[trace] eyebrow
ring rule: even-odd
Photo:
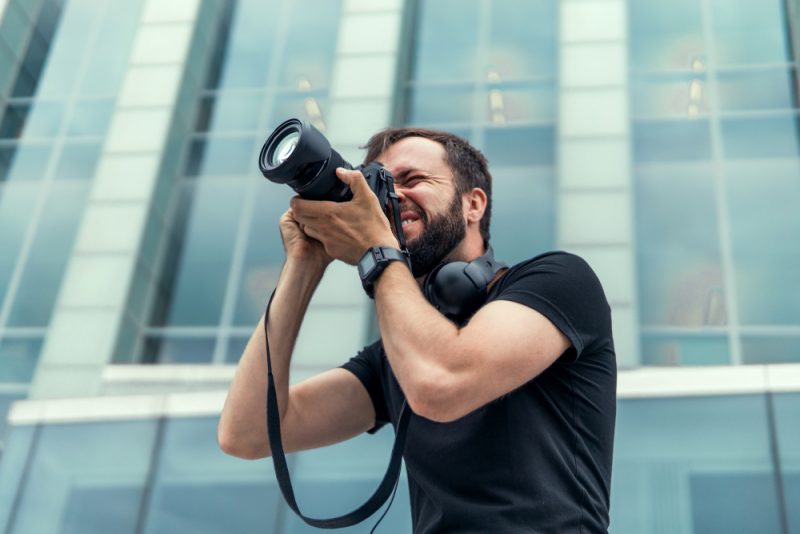
[[[403,168],[400,172],[394,174],[395,181],[404,181],[409,175],[414,174],[419,174],[425,176],[433,176],[433,174],[413,167]]]

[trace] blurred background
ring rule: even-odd
[[[250,462],[227,457],[216,446],[216,421],[237,361],[275,282],[284,257],[276,224],[293,191],[263,180],[256,167],[258,150],[269,132],[286,117],[311,120],[352,163],[360,163],[365,139],[385,125],[423,125],[457,132],[486,152],[494,175],[493,247],[510,263],[556,248],[585,256],[601,278],[612,306],[620,376],[611,515],[612,533],[800,533],[800,167],[798,107],[799,0],[23,0],[0,0],[0,420],[3,428],[0,467],[0,531],[7,533],[310,533],[287,509],[278,493],[270,460]],[[337,263],[329,269],[306,318],[292,366],[295,381],[340,364],[377,336],[372,309],[353,268]],[[386,467],[393,434],[388,430],[329,448],[289,457],[300,506],[314,516],[342,514],[369,496]],[[410,532],[407,489],[404,482],[379,532]],[[375,519],[346,532],[368,532]]]

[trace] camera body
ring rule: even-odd
[[[293,117],[281,123],[268,138],[262,147],[259,158],[259,168],[263,175],[272,182],[289,184],[302,198],[313,200],[326,200],[340,202],[349,201],[352,197],[352,190],[335,175],[336,167],[359,170],[364,176],[370,188],[376,195],[385,212],[394,193],[393,176],[378,161],[354,167],[332,148],[326,137],[310,123]]]

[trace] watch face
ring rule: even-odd
[[[371,251],[368,251],[359,261],[358,268],[360,276],[363,277],[370,273],[376,266],[376,261]]]

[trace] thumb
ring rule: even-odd
[[[350,170],[340,167],[336,169],[337,176],[340,180],[349,186],[354,196],[359,196],[363,194],[367,191],[371,191],[363,174],[357,170]]]

